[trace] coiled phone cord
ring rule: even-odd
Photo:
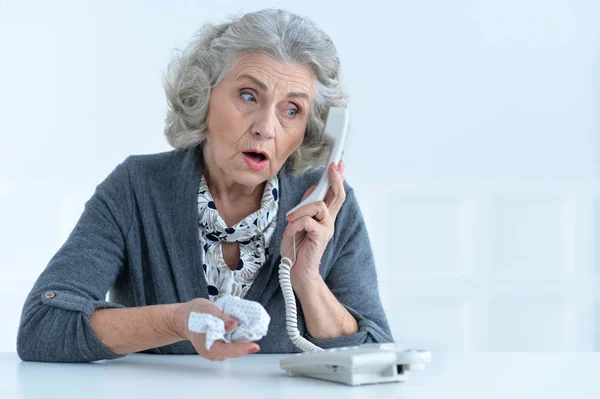
[[[290,272],[292,267],[296,261],[296,245],[295,234],[293,238],[294,259],[293,261],[287,257],[282,257],[279,267],[279,281],[284,300],[286,313],[286,330],[293,344],[305,352],[314,352],[323,351],[323,349],[315,345],[300,335],[297,325],[297,316],[296,301],[291,282]]]

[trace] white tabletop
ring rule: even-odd
[[[600,397],[600,353],[445,353],[433,353],[432,362],[425,371],[410,372],[408,382],[353,387],[312,379],[286,376],[279,366],[280,355],[253,355],[221,362],[211,362],[196,355],[157,355],[135,354],[116,360],[82,364],[60,364],[23,362],[13,353],[0,353],[0,398],[7,398],[165,398],[169,399],[182,398],[298,398],[307,399],[330,398],[417,398],[596,398]]]

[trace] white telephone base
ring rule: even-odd
[[[406,372],[424,369],[426,363],[431,362],[431,353],[427,351],[407,349],[396,344],[373,344],[369,343],[358,346],[335,348],[317,352],[300,353],[280,360],[280,367],[285,370],[288,376],[302,376],[332,381],[354,386],[358,385],[391,382],[406,382]]]

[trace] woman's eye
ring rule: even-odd
[[[246,101],[251,102],[255,102],[255,98],[252,94],[248,93],[241,93],[241,95]]]
[[[298,109],[287,109],[286,112],[287,116],[291,117],[295,117],[298,113],[299,112]]]

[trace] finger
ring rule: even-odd
[[[327,218],[329,211],[324,201],[318,201],[305,205],[299,208],[294,212],[287,216],[287,221],[292,222],[301,218],[307,216],[316,220],[321,223]]]
[[[243,356],[261,349],[256,343],[226,343],[221,340],[218,340],[213,343],[210,350],[211,354],[213,354],[218,357],[230,358],[234,358]]]
[[[229,332],[238,327],[239,324],[237,320],[232,318],[231,317],[224,314],[219,311],[219,314],[214,314],[214,316],[219,318],[223,321],[226,333],[227,332]]]
[[[304,194],[301,200],[302,201],[308,197],[316,188],[316,185],[314,185],[310,187],[309,188]],[[296,214],[299,209],[301,209],[302,208],[298,208],[296,211],[286,216],[286,217],[289,221],[291,217],[295,214]]]
[[[206,348],[206,339],[205,334],[199,334],[197,338],[191,341],[198,354],[212,361],[221,361],[228,358],[239,357],[247,354],[259,352],[260,348],[256,343],[226,343],[222,340],[215,340],[208,351]]]
[[[322,225],[315,220],[311,218],[304,217],[297,220],[289,224],[284,232],[284,236],[288,237],[292,237],[297,233],[302,231],[306,231],[308,233],[321,233],[325,231],[326,227]]]
[[[336,167],[332,165],[330,172],[330,181],[331,185],[324,200],[329,210],[330,216],[336,217],[345,199],[344,178],[340,170]]]
[[[330,185],[325,197],[324,201],[329,209],[335,197],[336,191],[336,184],[339,177],[339,171],[340,170],[336,169],[335,163],[332,163],[328,170]]]
[[[230,318],[230,320],[225,322],[225,326],[226,332],[229,332],[234,329],[238,326],[238,324],[237,320],[233,319]]]
[[[210,314],[222,320],[224,323],[226,331],[229,331],[238,326],[238,321],[235,319],[223,313],[218,307],[213,304],[206,305],[208,306],[203,306],[201,313]]]

